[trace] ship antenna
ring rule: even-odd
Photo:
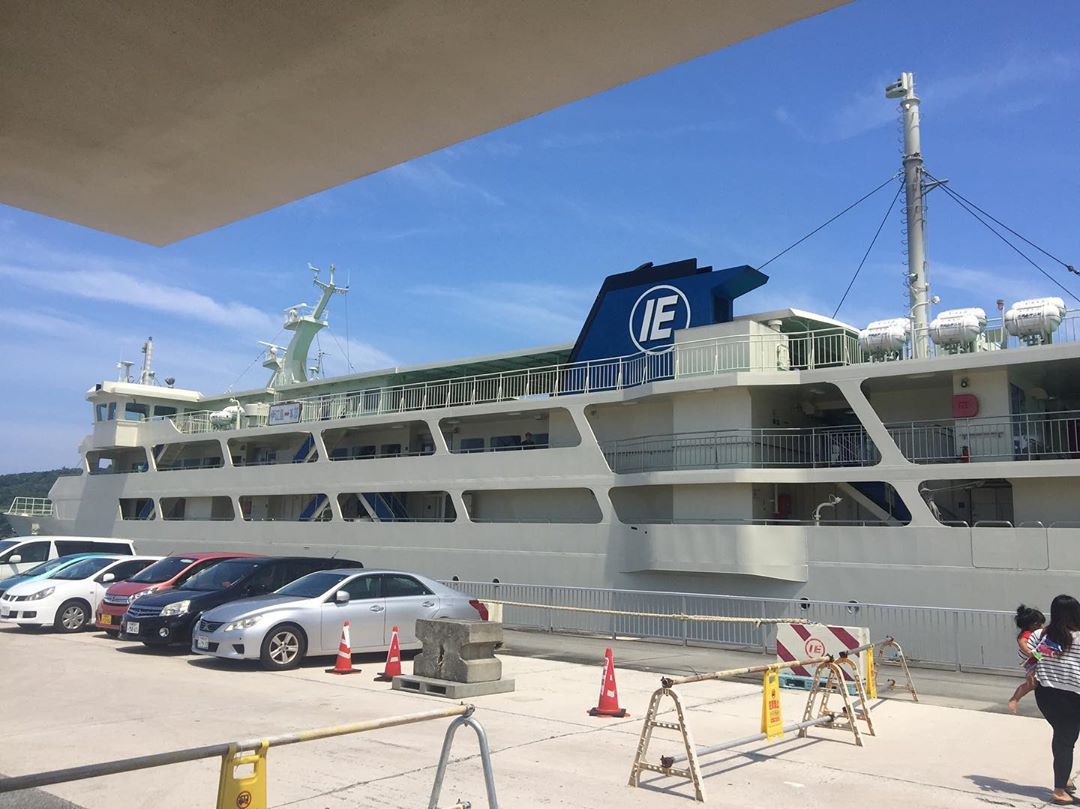
[[[919,98],[915,93],[913,73],[904,72],[899,79],[885,88],[886,98],[899,99],[903,113],[904,149],[903,163],[906,200],[909,305],[913,324],[912,358],[929,357],[929,340],[930,300],[925,249],[925,190],[923,186],[924,173],[920,134]]]
[[[153,340],[152,336],[149,336],[143,346],[142,351],[144,355],[142,369],[140,375],[140,384],[147,385],[153,384],[155,374],[152,368]]]

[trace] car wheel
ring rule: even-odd
[[[55,629],[61,632],[70,633],[78,632],[85,628],[90,616],[90,609],[88,604],[82,600],[73,599],[62,604],[57,611],[54,623]]]
[[[306,654],[307,640],[303,630],[293,624],[281,624],[268,631],[262,643],[260,659],[264,668],[268,670],[279,671],[297,668]]]

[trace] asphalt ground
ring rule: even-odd
[[[213,660],[178,651],[161,654],[96,633],[61,635],[0,628],[4,697],[0,705],[0,772],[15,775],[186,747],[428,710],[447,704],[438,698],[399,692],[372,681],[383,660],[356,657],[364,673],[342,678],[323,673],[330,659],[311,660],[295,672],[267,673],[252,665]],[[1049,796],[1049,729],[1027,697],[1020,717],[1001,712],[1018,678],[915,670],[922,703],[914,704],[902,693],[874,704],[875,735],[856,748],[849,733],[813,728],[803,740],[791,734],[774,744],[754,743],[702,759],[710,806],[840,807],[1042,807]],[[490,741],[501,807],[687,807],[695,805],[686,782],[647,773],[639,790],[626,785],[649,697],[658,684],[657,673],[691,673],[760,663],[762,655],[603,638],[508,632],[501,656],[505,675],[516,680],[515,692],[473,699]],[[273,749],[269,757],[270,806],[300,809],[426,806],[447,720]],[[0,806],[33,809],[187,809],[215,806],[219,762],[208,760],[54,786],[43,791],[0,795]],[[680,687],[696,744],[706,745],[757,733],[761,710],[760,684],[752,682],[707,682]],[[447,806],[460,798],[485,806],[476,740],[463,728],[458,734],[440,805]],[[585,714],[596,703],[603,649],[614,647],[620,702],[632,715],[623,719],[596,719]],[[786,724],[801,719],[805,693],[784,690],[782,698]],[[680,752],[672,732],[656,730],[649,758]]]

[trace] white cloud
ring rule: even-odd
[[[1073,54],[1055,53],[1033,53],[1029,54],[1014,54],[1001,63],[947,76],[917,81],[917,93],[924,100],[935,105],[935,115],[947,115],[953,102],[966,101],[982,103],[993,97],[994,103],[985,107],[988,112],[1007,115],[1025,112],[1043,103],[1043,97],[1036,92],[1024,96],[1021,91],[1024,86],[1071,80],[1080,73],[1080,58]],[[774,119],[803,139],[814,142],[825,143],[852,138],[895,121],[898,115],[896,105],[884,97],[884,87],[896,79],[895,75],[880,74],[867,83],[864,89],[857,91],[819,125],[805,124],[799,121],[783,106],[774,112]],[[1001,104],[1001,94],[1007,91],[1013,93]]]
[[[571,340],[578,334],[595,293],[595,289],[575,288],[551,284],[498,283],[480,289],[426,285],[414,287],[409,294],[440,300],[448,309],[477,323],[529,337],[533,342],[563,342]]]
[[[432,160],[410,162],[387,169],[384,173],[391,177],[402,180],[431,198],[439,199],[469,197],[481,200],[495,206],[505,206],[505,200],[477,184],[460,179],[431,161]]]
[[[280,327],[277,319],[251,306],[237,303],[220,303],[206,295],[176,285],[160,283],[110,269],[36,270],[8,263],[0,265],[0,277],[5,277],[21,285],[49,292],[100,301],[105,301],[170,314],[249,332],[272,333]]]
[[[1078,302],[1050,280],[1044,277],[1028,265],[1014,266],[1008,269],[992,268],[979,268],[932,261],[930,267],[933,290],[944,299],[939,309],[980,306],[986,309],[988,315],[993,315],[996,299],[1004,299],[1006,307],[1018,300],[1049,296],[1062,297],[1071,309]],[[1077,285],[1069,283],[1076,278],[1072,276],[1063,276],[1057,280],[1070,289]]]

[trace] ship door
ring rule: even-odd
[[[442,492],[436,492],[434,493],[426,493],[421,496],[421,516],[424,521],[445,521],[445,512],[446,494]]]

